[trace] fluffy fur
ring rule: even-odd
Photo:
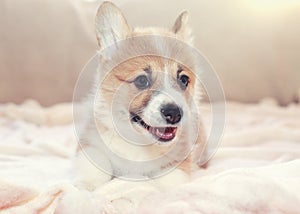
[[[201,95],[200,83],[195,74],[198,69],[190,54],[175,48],[179,46],[168,47],[167,37],[192,45],[191,31],[187,26],[188,12],[181,13],[171,29],[153,28],[131,28],[120,10],[113,3],[105,2],[99,7],[96,17],[96,33],[100,50],[98,55],[100,63],[95,80],[95,86],[89,103],[88,120],[80,137],[82,150],[79,151],[76,160],[76,165],[79,170],[78,177],[79,181],[90,188],[94,188],[112,179],[112,175],[128,178],[156,178],[160,171],[165,175],[158,179],[165,185],[172,185],[176,183],[186,181],[195,163],[199,162],[201,156],[205,151],[205,133],[199,117],[199,107]],[[160,52],[160,56],[148,54],[148,55],[135,56],[138,50],[145,49],[151,54],[151,49]],[[132,165],[112,156],[119,156],[125,159],[139,162],[144,161],[148,163],[144,165]],[[179,53],[187,60],[188,66],[177,61],[176,58]],[[131,45],[124,49],[121,42],[130,38]],[[118,64],[118,59],[131,54],[134,56]],[[115,64],[109,73],[103,73],[109,66]],[[142,36],[150,36],[150,40],[143,42]],[[166,174],[169,168],[178,167],[170,173]],[[151,161],[159,157],[163,157],[161,161]],[[173,116],[163,113],[170,110]],[[168,52],[169,57],[163,57]],[[101,169],[97,168],[100,162]],[[99,140],[99,132],[102,140]],[[142,76],[142,80],[137,79]],[[83,150],[87,157],[83,155]],[[176,116],[179,121],[175,120]]]

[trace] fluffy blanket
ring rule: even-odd
[[[34,101],[29,101],[21,105],[10,104],[0,105],[0,213],[87,213],[91,214],[96,213],[199,213],[207,214],[270,213],[300,213],[300,105],[292,105],[285,107],[280,107],[270,100],[257,104],[227,103],[226,128],[221,145],[206,169],[197,171],[190,182],[164,191],[158,189],[149,182],[133,182],[114,180],[102,187],[92,192],[76,188],[73,184],[74,176],[72,165],[72,159],[77,148],[77,144],[72,123],[72,104],[61,104],[47,108],[42,107]]]

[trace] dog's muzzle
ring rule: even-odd
[[[170,141],[175,138],[177,129],[177,127],[153,127],[144,122],[141,117],[136,114],[132,113],[131,114],[131,121],[136,123],[143,127],[145,129],[155,137],[158,141],[165,142]]]

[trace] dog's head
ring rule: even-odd
[[[116,65],[113,69],[104,79],[101,83],[99,90],[100,97],[97,104],[96,111],[98,119],[109,129],[116,128],[111,125],[118,122],[131,136],[133,130],[143,136],[145,141],[165,143],[166,142],[173,142],[181,136],[185,134],[192,124],[190,121],[197,117],[197,112],[193,107],[195,99],[199,91],[197,84],[196,77],[191,67],[182,64],[173,59],[160,56],[148,55],[134,57]],[[126,39],[146,35],[159,35],[174,38],[190,44],[191,40],[190,32],[186,25],[187,19],[186,11],[179,15],[174,25],[171,29],[147,28],[138,28],[134,29],[130,27],[119,9],[111,3],[105,2],[99,8],[96,18],[96,30],[98,42],[101,49],[104,49],[117,42]],[[105,64],[108,61],[113,61],[113,58],[105,59],[105,56],[101,56],[101,62]],[[115,118],[113,122],[106,115],[111,115]],[[150,49],[149,44],[144,45]],[[110,110],[113,109],[113,116]]]

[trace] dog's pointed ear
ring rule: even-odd
[[[98,42],[100,48],[104,48],[112,44],[117,42],[117,41],[125,39],[130,32],[130,28],[124,16],[119,8],[111,2],[105,1],[105,2],[101,4],[97,12],[95,22],[96,34]]]
[[[174,26],[173,24],[172,30],[178,37],[188,43],[192,43],[193,41],[191,30],[188,25],[188,21],[189,15],[187,11],[185,11],[181,13],[176,20]]]

